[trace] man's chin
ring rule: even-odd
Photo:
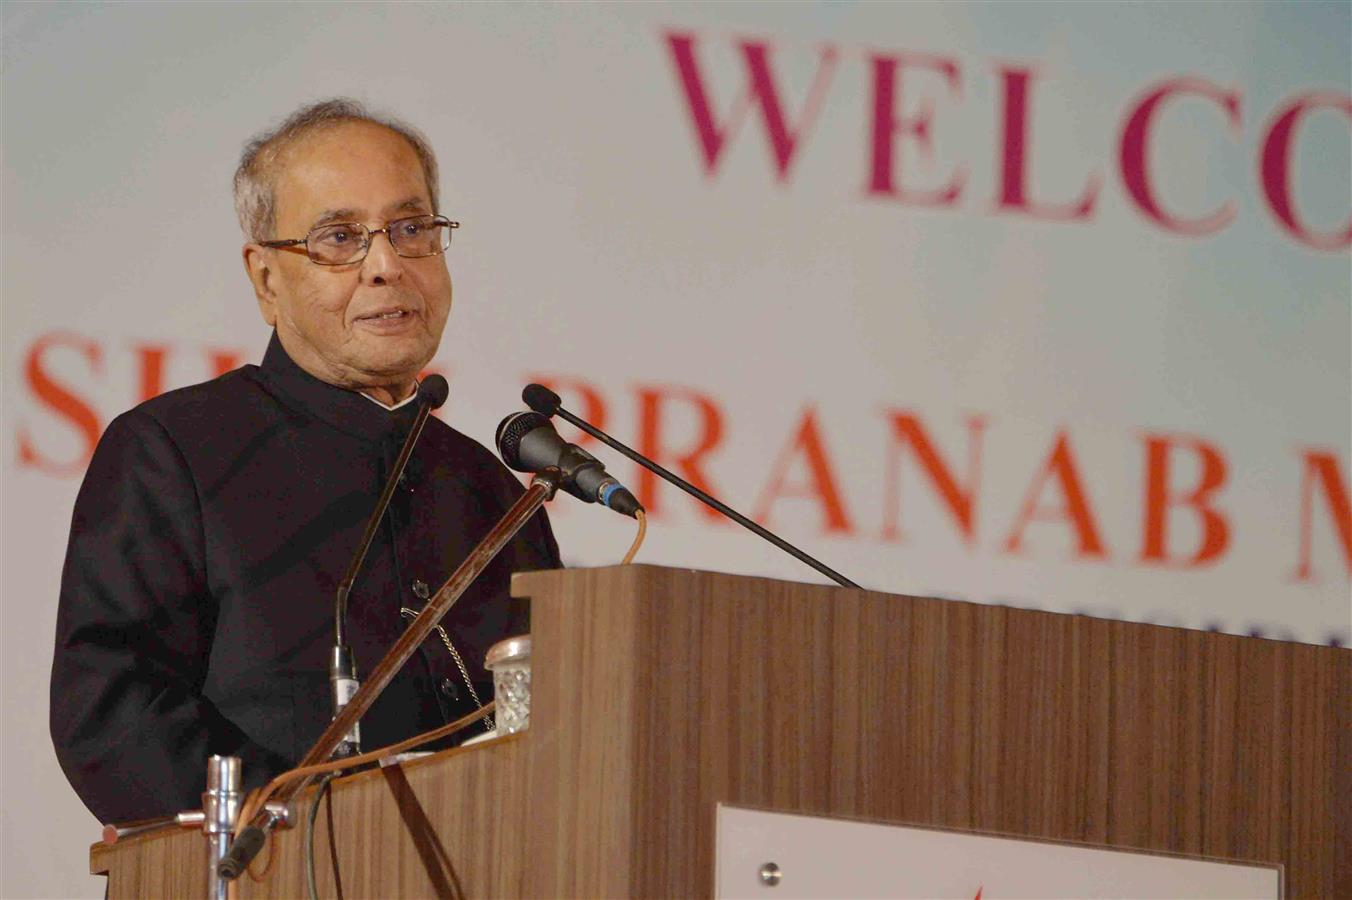
[[[403,385],[413,382],[430,361],[434,353],[435,347],[430,352],[423,348],[407,348],[402,351],[368,354],[353,361],[352,370],[369,384],[394,385]]]

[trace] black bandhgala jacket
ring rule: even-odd
[[[336,590],[416,412],[416,402],[389,412],[360,394],[323,383],[295,365],[274,335],[261,366],[246,366],[210,382],[161,395],[116,418],[101,438],[76,501],[60,595],[51,686],[50,729],[61,766],[86,805],[104,822],[134,820],[199,807],[209,754],[242,756],[246,786],[259,785],[300,758],[332,717],[328,672]],[[401,607],[418,610],[522,492],[521,484],[486,448],[430,417],[349,599],[348,638],[362,676],[371,670],[408,624]],[[508,597],[508,579],[513,571],[559,567],[558,547],[541,510],[467,591],[443,622],[484,703],[491,697],[491,681],[481,663],[494,641],[529,631],[527,602]],[[476,708],[450,653],[435,635],[410,659],[362,720],[363,748],[369,750],[441,725]]]

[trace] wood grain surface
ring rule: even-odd
[[[316,829],[319,895],[354,897],[435,896],[698,896],[711,894],[716,802],[1284,865],[1289,897],[1352,897],[1352,651],[1089,618],[645,566],[518,574],[512,590],[532,600],[533,696],[531,729],[522,735],[336,781]],[[91,852],[91,870],[110,872],[110,896],[202,896],[205,840],[197,832],[142,836]],[[301,828],[278,833],[276,866],[262,885],[242,878],[239,897],[305,896]]]

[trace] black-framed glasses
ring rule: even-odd
[[[320,265],[335,266],[359,262],[365,258],[376,234],[386,234],[395,253],[401,257],[412,258],[427,257],[444,253],[450,244],[452,231],[461,225],[442,216],[420,215],[389,221],[385,227],[373,230],[360,223],[335,223],[323,225],[311,230],[304,239],[275,240],[258,242],[263,247],[282,249],[302,246],[312,262]]]

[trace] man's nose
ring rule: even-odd
[[[403,258],[395,253],[386,231],[372,235],[366,258],[363,262],[361,272],[363,280],[375,285],[396,283],[401,277],[403,269]]]

